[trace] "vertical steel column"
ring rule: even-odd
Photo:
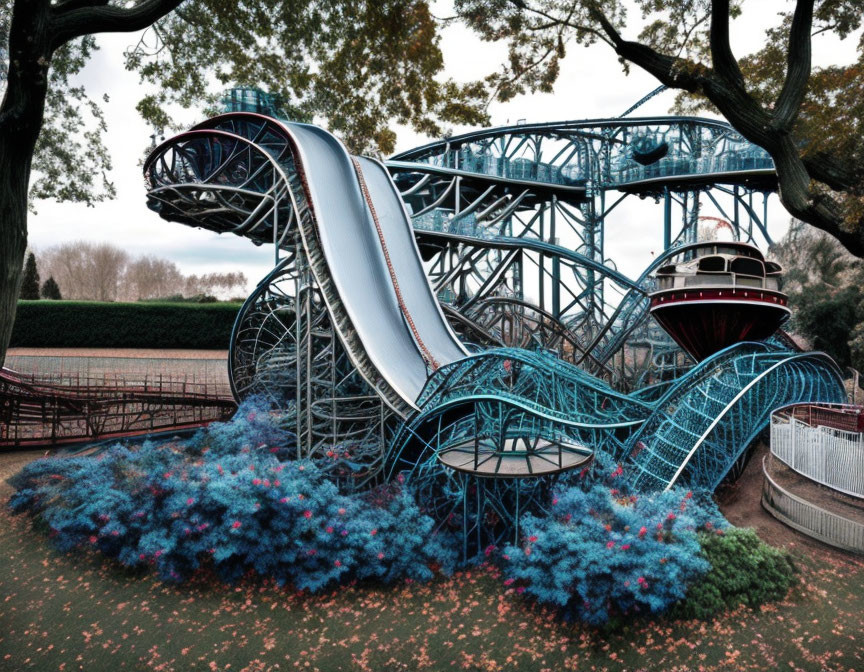
[[[736,184],[733,188],[733,224],[735,231],[735,240],[741,240],[739,221],[739,188]]]
[[[278,224],[279,220],[278,216],[279,202],[278,194],[274,199],[273,222],[273,234],[274,256],[274,267],[279,265],[280,258],[280,249],[278,243]]]
[[[545,256],[540,252],[538,256],[539,272],[539,305],[542,310],[545,310]],[[545,235],[545,204],[540,206],[539,221],[539,236],[540,240],[546,240]]]
[[[560,317],[561,306],[560,295],[560,285],[561,281],[560,272],[560,260],[557,256],[552,259],[552,311],[553,315],[556,319]],[[558,245],[556,227],[557,196],[553,196],[550,211],[550,242]]]
[[[671,196],[668,187],[664,187],[664,209],[663,232],[663,250],[666,251],[671,247],[672,238],[671,237]]]
[[[605,255],[605,219],[606,215],[605,202],[606,189],[601,189],[599,193],[600,204],[599,213],[596,224],[597,228],[594,246],[594,258],[598,263],[603,264]],[[593,286],[593,292],[595,296],[595,305],[599,308],[601,321],[603,311],[605,304],[604,277],[601,275],[598,283]]]
[[[524,300],[525,298],[524,283],[524,250],[520,250],[518,255],[517,262],[514,266],[517,276],[514,280],[514,289],[517,294],[517,298]]]
[[[330,447],[335,446],[338,441],[337,435],[336,379],[336,354],[338,338],[331,321],[330,330],[331,368],[330,386],[331,408],[332,436],[331,434]]]
[[[302,459],[302,435],[300,423],[302,403],[302,396],[301,383],[302,379],[301,350],[302,337],[301,316],[302,312],[300,303],[302,280],[302,276],[305,272],[305,260],[303,256],[302,244],[298,241],[295,246],[295,251],[298,267],[294,282],[295,286],[295,369],[296,373],[295,384],[295,398],[297,441],[296,450],[297,459]]]
[[[748,242],[753,242],[754,238],[753,233],[753,228],[754,214],[755,212],[753,208],[753,189],[747,189],[748,197]]]

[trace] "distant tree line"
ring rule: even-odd
[[[80,241],[55,246],[39,251],[38,268],[36,255],[32,252],[28,254],[25,264],[20,294],[20,299],[33,300],[38,298],[105,301],[133,301],[174,298],[229,298],[238,293],[245,293],[247,278],[242,272],[232,272],[184,275],[172,261],[150,255],[134,256],[108,242],[97,244]],[[40,286],[40,268],[42,277],[48,277]]]

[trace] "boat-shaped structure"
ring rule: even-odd
[[[788,298],[778,287],[782,269],[776,262],[766,260],[760,249],[746,243],[710,241],[686,246],[666,264],[656,271],[657,288],[650,295],[650,311],[657,321],[683,349],[699,361],[737,342],[760,340],[770,337],[789,316]]]

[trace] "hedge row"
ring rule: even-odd
[[[116,303],[73,301],[19,301],[11,343],[13,347],[81,347],[134,348],[228,349],[232,326],[241,304],[231,303],[198,304],[182,303]]]

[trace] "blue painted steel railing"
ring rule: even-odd
[[[700,364],[673,384],[654,403],[655,411],[627,443],[628,452],[618,456],[630,465],[630,479],[636,488],[649,490],[667,488],[679,481],[714,490],[753,440],[767,426],[772,410],[797,400],[815,400],[838,403],[846,400],[841,371],[829,356],[819,352],[801,353],[781,350],[767,343],[741,343],[720,352]]]
[[[591,184],[608,188],[621,187],[643,181],[674,177],[736,175],[753,171],[774,172],[773,160],[765,150],[748,142],[724,122],[690,117],[665,117],[592,120],[519,125],[476,131],[408,151],[393,157],[397,161],[413,161],[433,166],[506,179],[579,187]],[[653,144],[664,147],[662,154],[647,165],[640,165],[638,148]],[[574,151],[559,151],[556,147],[544,153],[540,148],[544,140],[553,141],[571,137]],[[600,141],[608,148],[599,164],[592,153],[578,147],[580,142],[586,143]]]
[[[757,435],[766,427],[773,409],[797,401],[840,402],[846,398],[840,370],[826,354],[792,352],[769,343],[740,343],[715,354],[675,381],[628,395],[621,394],[592,376],[560,360],[541,354],[509,349],[489,351],[445,367],[431,378],[417,402],[422,409],[398,432],[388,459],[391,474],[405,470],[410,474],[429,473],[431,466],[423,466],[440,452],[471,438],[530,436],[581,444],[594,451],[603,451],[625,464],[625,471],[635,487],[641,490],[665,489],[679,482],[714,490]]]
[[[774,164],[769,154],[759,148],[752,148],[719,156],[697,158],[682,156],[667,157],[645,167],[632,160],[623,159],[612,165],[607,186],[622,186],[632,183],[660,178],[710,174],[739,173],[750,171],[774,171]],[[523,159],[510,160],[492,155],[479,155],[452,150],[436,157],[429,163],[442,168],[455,168],[467,172],[514,180],[532,181],[567,186],[585,186],[589,180],[581,171],[570,166],[560,166]]]

